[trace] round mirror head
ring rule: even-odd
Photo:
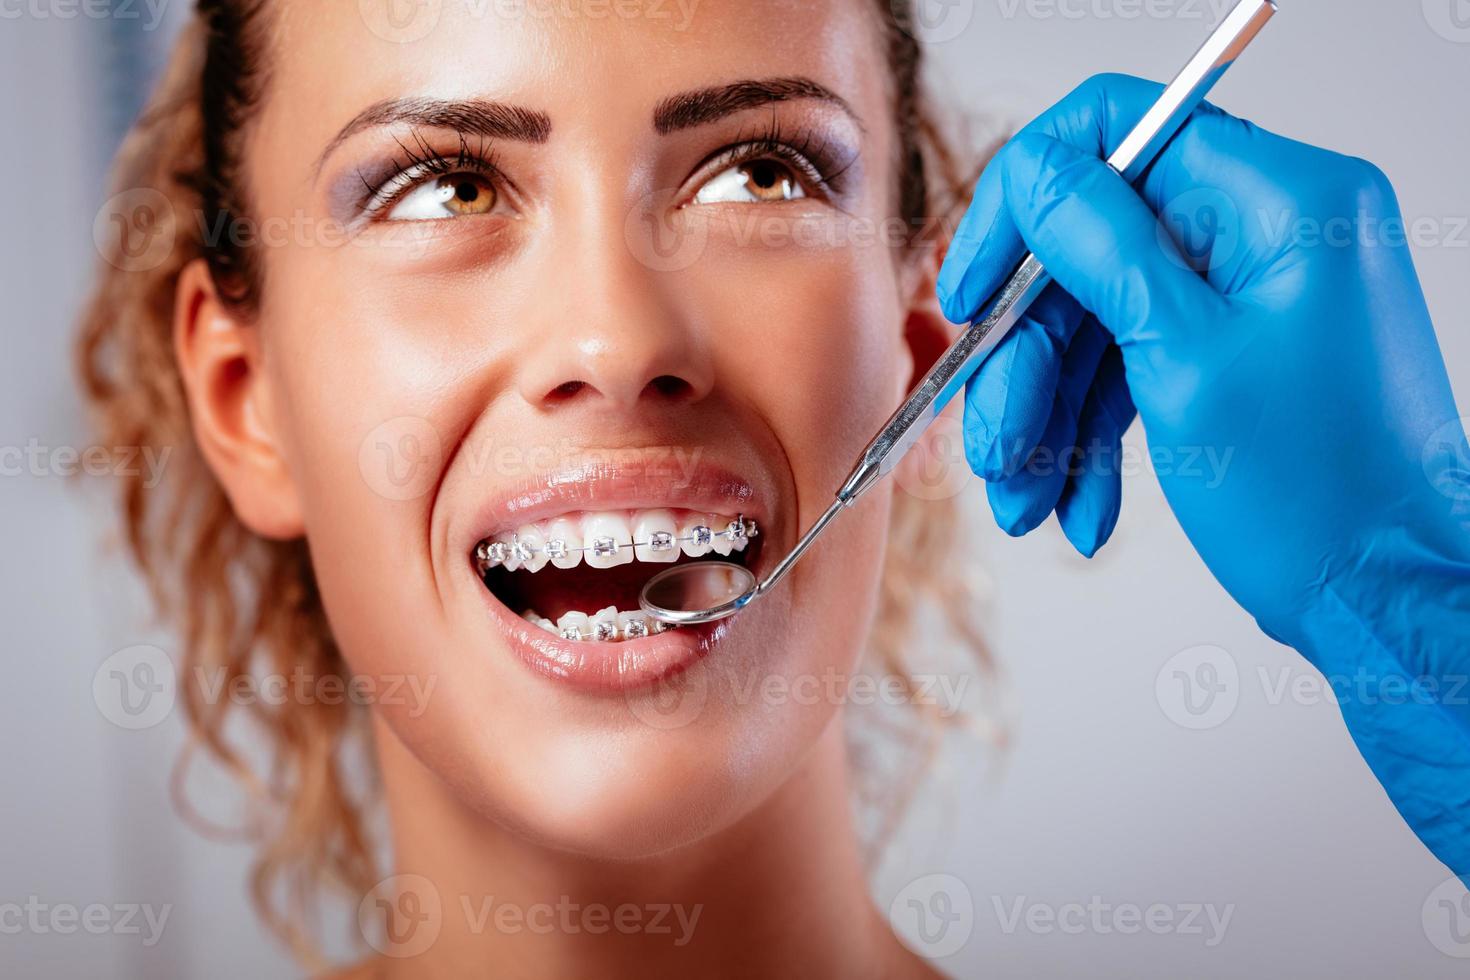
[[[660,572],[647,581],[641,590],[640,605],[644,611],[654,618],[673,625],[699,624],[725,618],[739,611],[755,596],[758,583],[753,573],[743,566],[721,561],[704,561],[673,566]]]

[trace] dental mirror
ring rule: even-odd
[[[676,626],[709,622],[732,616],[775,585],[839,512],[853,503],[883,476],[891,472],[1052,280],[1035,255],[1027,254],[1013,275],[988,303],[984,315],[972,322],[925,376],[871,442],[828,509],[763,581],[757,582],[755,575],[743,566],[709,561],[674,566],[650,578],[640,593],[640,607],[653,618]],[[1241,0],[1168,86],[1106,162],[1128,182],[1134,182],[1278,9],[1272,0]]]
[[[796,562],[832,518],[852,499],[857,498],[855,493],[846,500],[840,495],[791,552],[760,582],[747,567],[720,561],[705,561],[673,566],[658,573],[645,583],[640,593],[640,607],[653,618],[672,625],[691,625],[715,621],[733,615],[776,584]]]
[[[669,624],[688,624],[713,621],[734,614],[757,594],[757,581],[753,573],[743,566],[717,561],[701,561],[665,569],[647,582],[640,593],[640,605],[649,615]]]

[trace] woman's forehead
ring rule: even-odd
[[[836,93],[868,122],[881,116],[887,89],[878,19],[866,0],[737,0],[534,0],[361,0],[357,3],[283,4],[276,8],[264,132],[321,149],[343,125],[374,104],[410,97],[445,99],[491,98],[541,111],[551,118],[555,130],[651,128],[655,106],[671,95],[737,79],[798,76],[810,78]]]

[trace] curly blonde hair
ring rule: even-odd
[[[151,488],[140,475],[121,478],[120,508],[128,549],[145,577],[161,614],[181,631],[181,677],[207,675],[229,682],[256,672],[347,678],[347,668],[328,629],[306,543],[266,540],[243,526],[192,438],[189,412],[170,336],[177,280],[190,261],[206,259],[222,295],[239,304],[253,304],[260,280],[249,252],[206,246],[201,231],[220,216],[244,214],[239,168],[240,134],[259,95],[265,42],[263,0],[200,0],[148,104],[117,153],[111,178],[117,190],[152,188],[169,201],[158,220],[174,245],[159,264],[136,271],[121,254],[105,256],[96,288],[81,320],[76,360],[84,392],[95,414],[99,445],[150,447],[173,452],[163,483]],[[210,698],[201,684],[183,683],[179,694],[190,738],[174,772],[173,789],[180,808],[198,824],[184,788],[190,763],[201,748],[246,786],[261,818],[246,829],[260,843],[251,874],[251,897],[264,921],[304,963],[320,965],[316,943],[302,923],[326,884],[338,884],[360,895],[373,888],[377,873],[367,819],[372,801],[355,792],[345,758],[371,736],[363,711],[348,700],[237,704],[228,698]],[[926,602],[939,609],[953,634],[984,672],[993,673],[992,660],[973,623],[976,600],[958,561],[959,512],[955,497],[930,501],[897,491],[870,659],[885,674],[906,678],[915,615]],[[887,49],[899,150],[898,206],[915,243],[942,234],[966,203],[976,172],[965,170],[942,134],[921,82],[921,51],[907,3],[876,0]],[[263,773],[245,759],[249,747],[232,730],[236,711],[248,714],[264,737],[270,760]],[[905,739],[922,753],[930,750],[941,713],[932,708]],[[893,830],[891,820],[876,835],[881,843]]]

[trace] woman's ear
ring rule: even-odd
[[[958,336],[961,327],[950,323],[943,315],[937,295],[937,279],[945,252],[946,239],[936,237],[916,247],[919,251],[907,257],[901,279],[907,302],[904,337],[913,362],[912,374],[905,389],[905,395],[927,373]]]
[[[298,495],[282,454],[274,426],[269,378],[263,368],[258,328],[242,320],[220,298],[205,260],[196,258],[180,273],[176,295],[173,326],[174,350],[184,385],[194,436],[206,460],[223,487],[240,521],[257,534],[274,539],[298,538],[304,531]]]
[[[959,336],[965,325],[951,324],[943,315],[937,294],[937,278],[948,244],[948,237],[934,236],[933,240],[916,247],[923,249],[911,255],[901,278],[908,304],[905,320],[904,339],[912,364],[912,375],[903,393],[907,395]],[[965,399],[962,394],[955,398],[923,433],[916,444],[900,461],[894,475],[895,483],[909,494],[925,500],[949,499],[963,493],[972,477],[965,462],[961,418]]]

